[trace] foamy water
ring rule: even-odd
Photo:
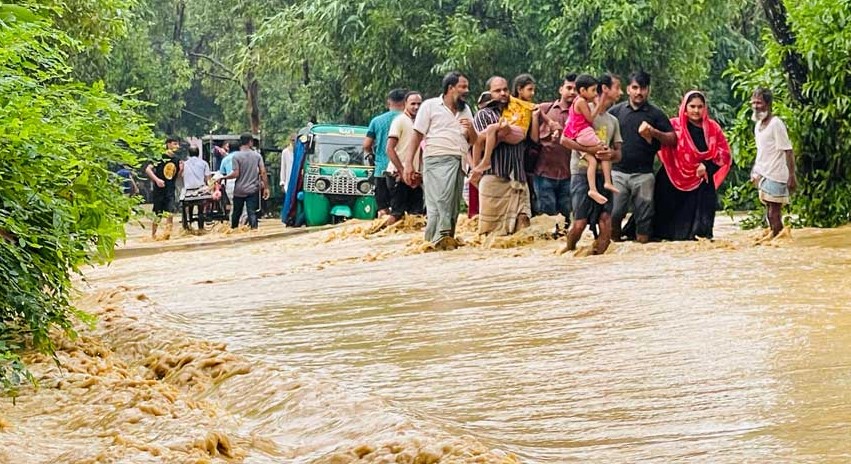
[[[197,409],[165,409],[153,421],[145,414],[131,427],[116,419],[128,409],[104,390],[99,394],[112,408],[94,409],[81,427],[67,424],[82,396],[67,396],[67,406],[49,408],[36,399],[30,404],[52,418],[37,426],[25,425],[6,404],[0,413],[12,418],[10,430],[0,436],[41,429],[56,436],[51,446],[35,451],[33,463],[62,455],[90,458],[92,449],[132,462],[180,460],[198,450],[205,458],[257,462],[604,462],[845,462],[851,454],[846,438],[851,427],[850,315],[851,229],[794,231],[792,238],[758,244],[756,235],[721,225],[715,242],[615,244],[606,256],[556,255],[561,243],[544,239],[550,223],[540,223],[538,230],[515,242],[487,243],[471,236],[472,227],[464,225],[466,246],[456,251],[421,253],[418,234],[404,227],[375,234],[369,223],[354,229],[123,259],[87,272],[87,292],[129,286],[112,305],[145,327],[128,335],[115,326],[104,334],[129,363],[126,369],[169,383],[179,402],[197,401]],[[77,442],[74,433],[84,438],[119,431],[121,437]],[[110,374],[96,370],[88,375],[103,385]],[[160,458],[152,455],[149,446],[160,447]],[[187,342],[186,336],[214,343]]]

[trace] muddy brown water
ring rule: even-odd
[[[851,452],[851,228],[794,231],[793,238],[756,244],[755,235],[722,224],[715,242],[616,244],[605,257],[556,256],[556,241],[538,241],[523,247],[496,250],[466,247],[451,252],[406,253],[417,233],[370,238],[338,236],[326,242],[327,232],[262,242],[127,258],[87,271],[86,292],[128,286],[145,302],[131,314],[168,332],[227,344],[227,350],[254,366],[250,372],[212,383],[196,392],[195,400],[210,399],[228,419],[214,425],[232,431],[245,453],[230,459],[263,462],[478,462],[468,457],[493,452],[493,462],[559,463],[564,462],[849,462]],[[435,446],[434,460],[369,459],[369,451],[391,442],[403,447]],[[144,444],[168,440],[145,426],[144,420],[125,441]],[[365,460],[331,460],[334,451],[364,447]],[[80,445],[70,440],[53,454],[35,452],[33,463]],[[196,427],[189,414],[174,427]],[[126,462],[144,462],[125,453]],[[62,407],[51,412],[61,421]]]

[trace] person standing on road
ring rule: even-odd
[[[269,190],[267,184],[267,175],[264,163],[260,154],[254,150],[254,137],[250,134],[241,134],[240,139],[240,150],[233,155],[233,171],[223,179],[235,179],[233,195],[233,207],[231,213],[231,228],[236,229],[239,225],[239,219],[244,208],[246,208],[249,228],[256,229],[258,225],[257,212],[261,193],[264,200],[269,198]]]
[[[541,110],[539,114],[539,133],[540,153],[536,162],[533,182],[536,200],[535,209],[536,214],[554,215],[561,214],[565,219],[565,226],[569,223],[571,208],[571,152],[560,144],[561,136],[569,114],[569,109],[577,95],[575,84],[577,75],[569,72],[564,79],[559,91],[559,99],[551,102],[540,105]]]
[[[404,182],[404,173],[409,170],[420,170],[418,165],[415,169],[413,160],[406,158],[410,151],[409,145],[414,137],[414,121],[422,103],[422,95],[418,92],[412,91],[405,95],[405,111],[394,119],[390,127],[387,144],[387,151],[390,161],[387,170],[386,180],[391,199],[390,200],[391,209],[390,216],[385,224],[389,226],[399,220],[406,214],[423,215],[423,191],[421,186],[416,184],[410,185]]]
[[[759,190],[759,199],[766,205],[768,222],[770,226],[772,237],[776,236],[783,230],[782,213],[782,206],[789,203],[790,192],[795,191],[797,184],[793,147],[784,122],[772,113],[773,94],[769,89],[759,88],[753,92],[751,102],[753,113],[752,119],[757,123],[754,128],[757,152],[755,163],[752,172],[752,180]]]
[[[454,71],[447,74],[442,81],[443,92],[440,96],[426,100],[421,106],[414,123],[414,137],[410,144],[406,158],[413,160],[421,142],[425,137],[425,149],[423,155],[423,187],[426,206],[427,222],[424,239],[443,249],[454,249],[457,245],[454,236],[461,201],[464,178],[462,167],[462,160],[467,154],[472,143],[476,141],[477,135],[472,123],[473,117],[466,100],[469,94],[469,81],[461,72]],[[406,183],[413,185],[413,171],[404,173]]]
[[[390,213],[390,194],[385,176],[385,172],[389,165],[390,161],[387,154],[386,147],[391,123],[405,108],[405,96],[407,91],[403,89],[394,89],[389,92],[386,103],[387,111],[373,118],[370,122],[363,144],[364,153],[374,157],[374,172],[375,198],[379,217]]]
[[[650,75],[642,70],[630,75],[627,88],[628,100],[612,107],[609,112],[617,118],[623,139],[622,156],[620,162],[613,166],[613,181],[618,191],[615,195],[612,216],[612,225],[613,239],[617,241],[622,237],[622,222],[628,211],[629,206],[632,205],[636,241],[643,243],[649,242],[652,232],[652,221],[654,213],[653,199],[655,182],[653,167],[657,153],[663,145],[673,147],[677,145],[677,136],[668,118],[660,109],[649,102],[650,90]]]

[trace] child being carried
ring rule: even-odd
[[[536,106],[532,101],[534,97],[536,85],[530,77],[526,83],[516,90],[517,97],[512,95],[498,122],[488,125],[473,147],[473,160],[479,160],[484,149],[484,156],[474,170],[476,175],[470,179],[477,186],[481,173],[490,169],[493,150],[500,143],[515,145],[524,141],[531,125],[533,112]]]
[[[577,77],[576,86],[578,94],[570,108],[563,135],[568,138],[572,139],[581,145],[590,147],[599,145],[605,147],[606,143],[599,138],[595,132],[592,125],[594,120],[602,110],[602,105],[598,105],[592,110],[591,105],[597,97],[598,89],[598,81],[592,76],[583,74]],[[580,155],[588,164],[587,175],[589,187],[588,196],[601,205],[608,201],[606,197],[599,193],[596,182],[597,163],[602,162],[602,170],[604,178],[604,188],[615,193],[619,193],[612,181],[610,161],[598,161],[595,156],[579,151]]]

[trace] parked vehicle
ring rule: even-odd
[[[362,146],[367,131],[367,127],[357,126],[322,124],[308,126],[299,131],[294,148],[293,170],[284,200],[281,213],[282,220],[290,225],[302,225],[315,226],[343,221],[350,218],[365,219],[374,219],[377,213],[372,179],[374,168],[372,161],[366,158]]]

